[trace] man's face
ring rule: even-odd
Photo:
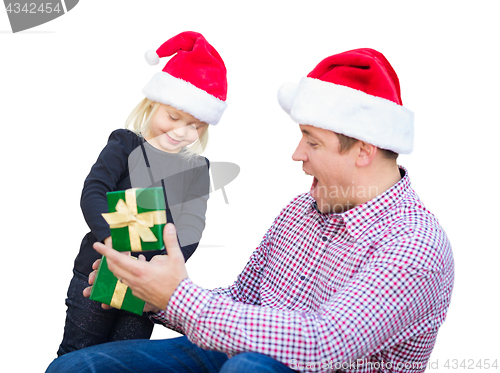
[[[339,140],[337,136],[334,132],[307,125],[299,125],[302,132],[302,137],[295,151],[292,156],[293,161],[303,161],[303,170],[308,174],[314,177],[310,192],[317,204],[319,210],[323,213],[342,212],[354,207],[352,203],[354,190],[353,179],[353,173],[355,169],[356,156],[356,146],[352,147],[349,151],[341,154],[339,150],[340,146]]]

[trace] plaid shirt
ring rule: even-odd
[[[270,356],[297,371],[345,371],[349,372],[402,371],[424,371],[434,345],[439,327],[444,321],[451,297],[454,275],[453,256],[448,238],[435,217],[425,208],[412,188],[406,171],[401,167],[402,179],[391,188],[375,198],[341,214],[323,214],[317,211],[314,199],[307,193],[298,196],[280,213],[232,287],[209,290],[201,289],[186,278],[176,289],[165,311],[159,311],[154,318],[172,328],[181,331],[200,347],[225,352],[230,356],[245,351],[258,352]]]

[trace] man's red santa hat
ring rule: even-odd
[[[298,83],[285,83],[278,92],[278,100],[281,106],[296,123],[318,127],[342,134],[400,154],[409,154],[413,149],[414,131],[413,127],[414,117],[413,112],[402,106],[399,82],[397,75],[385,57],[374,49],[362,48],[341,53],[325,58],[304,78]]]
[[[189,114],[200,120],[213,125],[217,124],[227,106],[226,101],[227,89],[226,66],[218,53],[199,32],[186,31],[173,37],[164,43],[155,51],[151,50],[147,52],[145,58],[150,65],[159,64],[159,58],[175,55],[169,60],[162,71],[155,74],[143,90],[143,94],[150,100],[172,106]]]

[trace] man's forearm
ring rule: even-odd
[[[434,275],[422,278],[416,277],[419,282],[404,291],[395,292],[390,281],[381,287],[374,286],[370,279],[375,275],[390,278],[414,277],[414,274],[404,273],[399,269],[391,268],[378,269],[374,268],[372,273],[367,272],[352,283],[332,301],[323,305],[316,312],[306,312],[282,310],[244,304],[201,288],[195,285],[188,279],[184,280],[175,291],[162,317],[168,324],[180,326],[188,338],[202,348],[213,349],[232,355],[243,352],[251,351],[268,355],[294,369],[298,367],[297,362],[309,363],[319,365],[323,362],[340,362],[358,359],[376,353],[381,346],[389,347],[401,338],[406,339],[418,331],[412,330],[409,325],[424,316],[432,297],[428,297],[438,280]]]

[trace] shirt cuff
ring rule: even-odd
[[[176,329],[181,328],[185,334],[188,334],[192,325],[194,325],[205,305],[209,300],[210,292],[196,285],[188,278],[185,278],[178,286],[172,295],[165,310],[157,312],[153,317],[155,319],[163,323],[171,325]]]

